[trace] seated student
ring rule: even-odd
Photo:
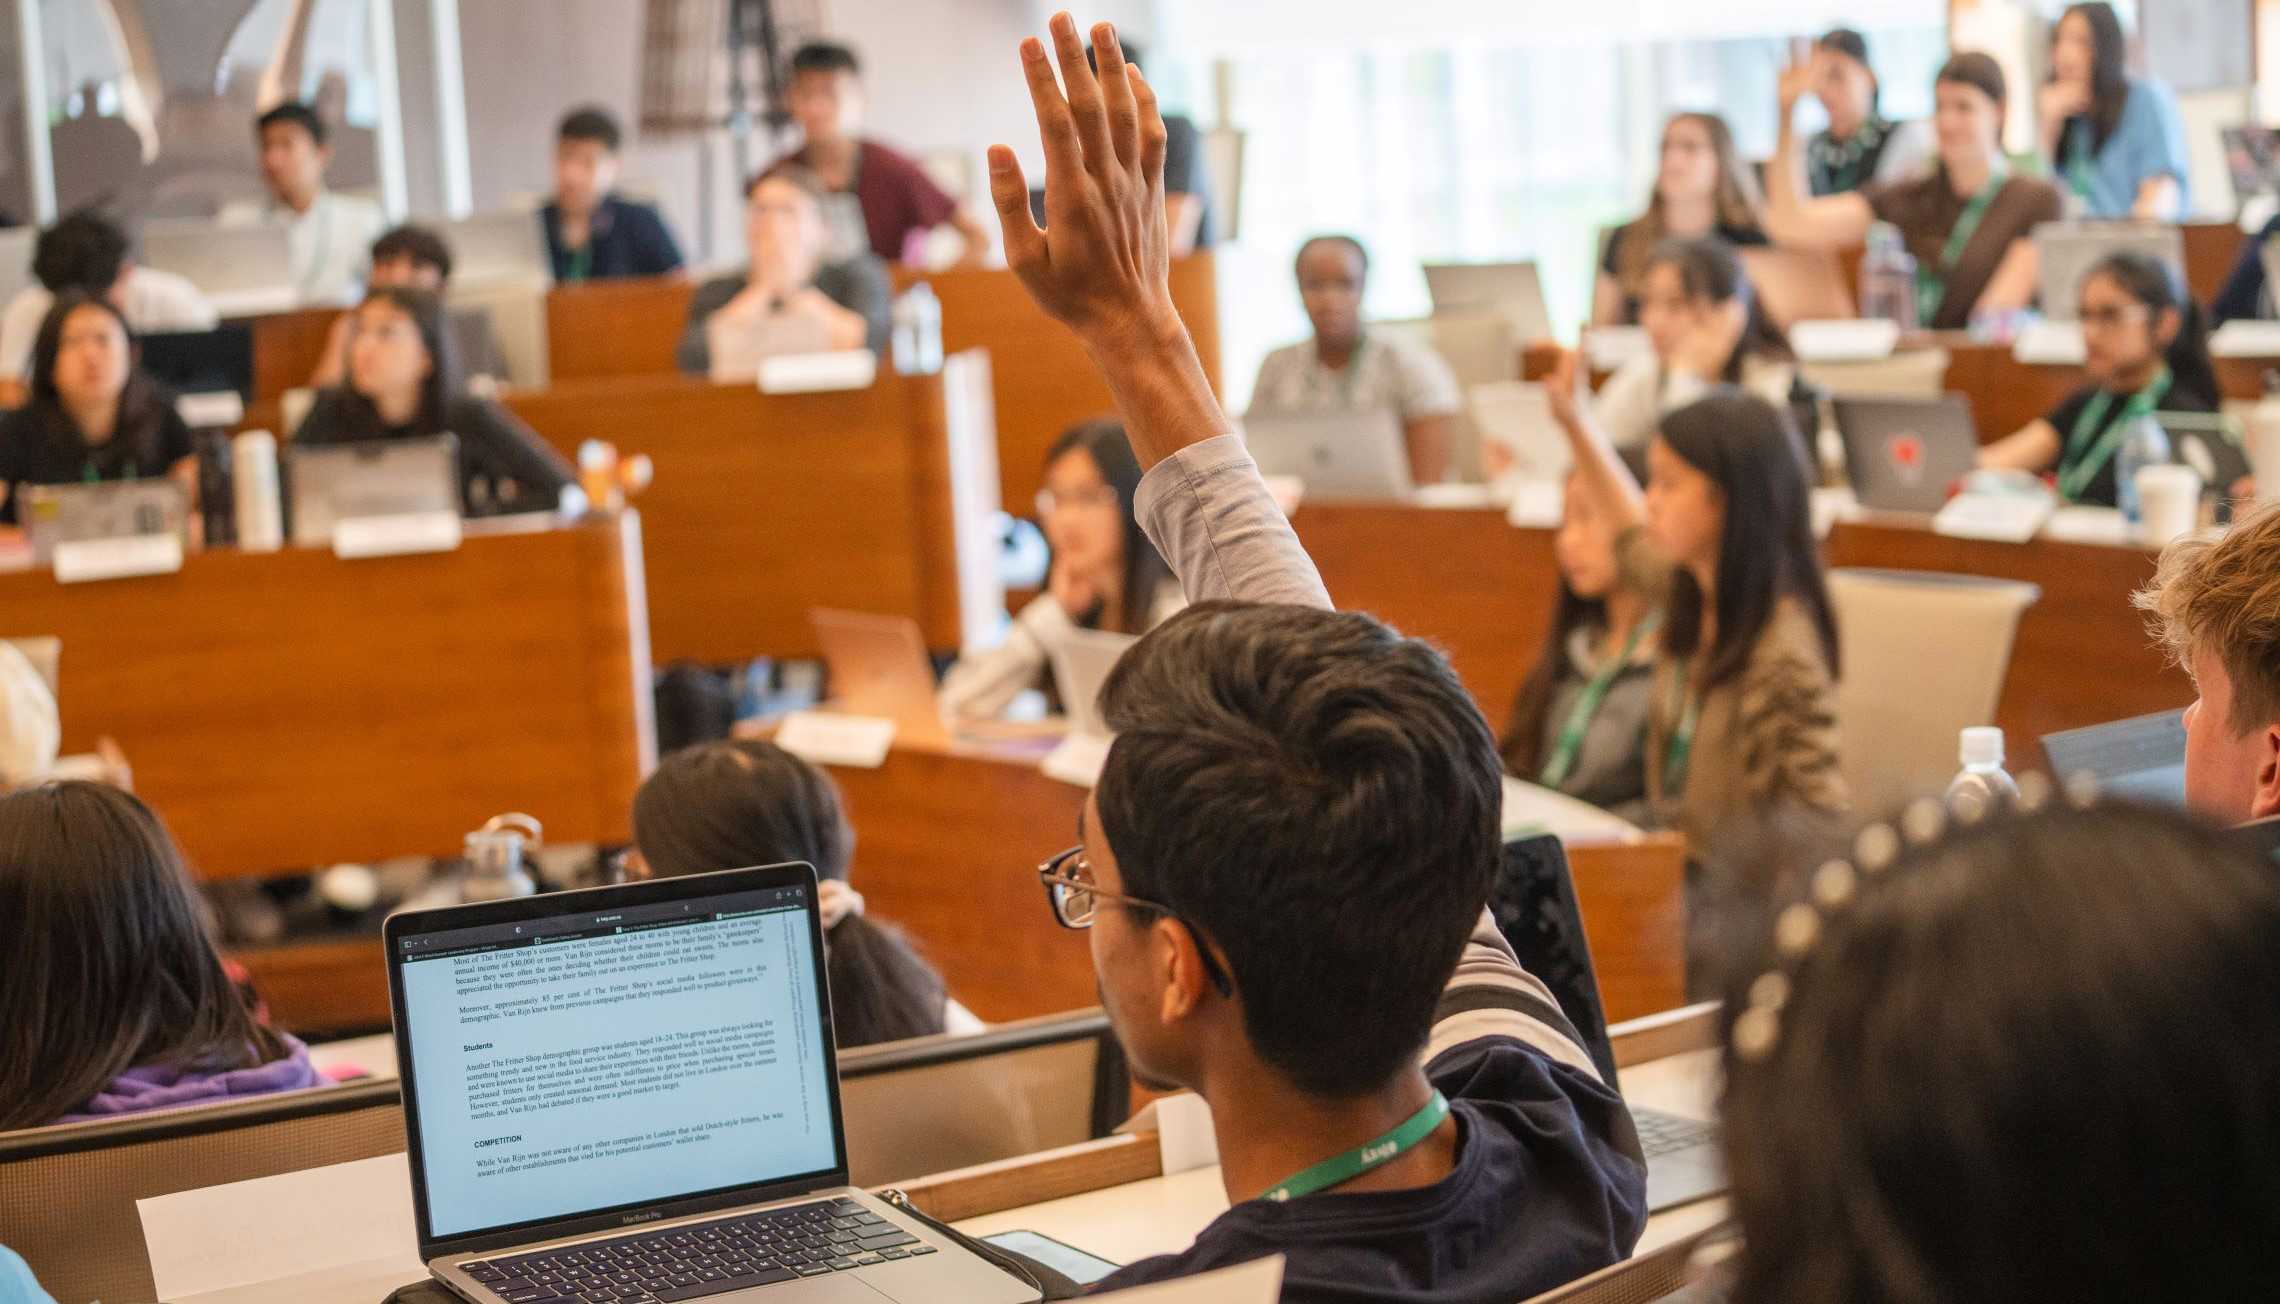
[[[700,375],[714,373],[716,360],[741,374],[721,378],[748,380],[759,358],[775,354],[861,349],[883,354],[889,343],[891,286],[884,265],[866,252],[843,262],[824,262],[823,193],[812,175],[797,167],[783,167],[755,178],[748,187],[746,209],[747,270],[707,280],[693,295],[675,361],[682,371]]]
[[[554,163],[554,198],[540,212],[556,283],[668,275],[683,269],[683,257],[669,229],[655,207],[618,197],[613,190],[618,177],[621,133],[615,118],[598,106],[585,106],[572,111],[559,122]]]
[[[1663,616],[1648,596],[1626,583],[1617,553],[1617,530],[1589,492],[1571,474],[1554,546],[1561,581],[1551,629],[1540,657],[1521,685],[1500,745],[1506,768],[1516,777],[1565,793],[1637,823],[1647,822],[1646,749],[1657,633]]]
[[[1610,376],[1593,400],[1593,413],[1602,430],[1622,449],[1645,445],[1664,414],[1699,398],[1715,385],[1737,385],[1777,406],[1786,406],[1797,377],[1795,355],[1765,313],[1732,246],[1713,238],[1668,239],[1647,256],[1639,320],[1653,346],[1652,352],[1629,359]]]
[[[960,264],[977,265],[990,248],[990,237],[980,222],[943,191],[912,158],[861,135],[866,104],[859,61],[848,46],[818,41],[801,46],[791,57],[787,107],[802,129],[806,142],[786,159],[813,172],[834,201],[825,212],[833,237],[826,254],[834,260],[852,257],[864,248],[886,263],[917,262],[919,241],[938,226],[951,225],[963,244]]]
[[[59,485],[172,476],[195,498],[193,435],[175,410],[175,394],[135,366],[132,336],[118,308],[107,299],[69,290],[58,297],[41,326],[33,350],[30,402],[0,417],[0,523],[18,523],[17,491],[31,485]]]
[[[1142,473],[1120,423],[1099,419],[1069,429],[1049,449],[1037,508],[1052,554],[1046,591],[1024,606],[997,648],[964,654],[941,683],[940,704],[947,714],[971,719],[996,716],[1023,691],[1051,686],[1051,654],[1074,629],[1104,629],[1127,634],[1145,634],[1186,606],[1179,586],[1133,513]]]
[[[368,271],[367,248],[388,223],[378,204],[369,199],[335,194],[324,189],[324,175],[332,157],[327,127],[314,108],[290,101],[262,113],[256,123],[261,170],[272,195],[271,214],[287,221],[291,275],[299,298],[306,304],[352,303],[362,292]]]
[[[1447,363],[1432,349],[1392,333],[1368,334],[1361,314],[1370,260],[1364,246],[1350,235],[1319,235],[1302,243],[1295,262],[1298,286],[1315,338],[1274,350],[1263,359],[1254,385],[1250,413],[1269,414],[1390,409],[1401,419],[1413,481],[1419,484],[1438,483],[1448,475],[1451,420],[1463,405],[1458,383]]]
[[[1724,989],[1727,1026],[1720,1127],[1740,1245],[1732,1298],[1762,1304],[1905,1300],[1965,1304],[2044,1300],[2083,1304],[2280,1299],[2280,1047],[2271,1013],[2280,1006],[2280,873],[2230,834],[2171,811],[2122,806],[1984,818],[1927,840],[1884,829],[1846,859],[1784,855],[1798,869],[1736,952]]]
[[[1809,140],[1803,155],[1808,193],[1819,196],[1855,191],[1872,182],[1907,180],[1928,163],[1933,149],[1928,124],[1921,121],[1894,122],[1880,113],[1880,84],[1870,64],[1865,38],[1855,30],[1837,27],[1816,41],[1810,62],[1811,92],[1824,108],[1829,125]]]
[[[408,288],[375,289],[353,315],[345,383],[318,393],[293,439],[304,447],[450,434],[457,438],[464,512],[471,516],[556,509],[576,478],[569,463],[497,401],[468,394],[458,383],[441,303],[434,295]]]
[[[793,861],[807,862],[817,870],[826,936],[826,967],[838,1045],[852,1047],[942,1033],[982,1031],[982,1023],[949,996],[943,981],[896,928],[865,917],[862,898],[846,882],[855,842],[836,788],[826,773],[766,741],[738,740],[699,744],[667,755],[637,792],[633,810],[635,848],[626,859],[628,877],[663,877]]]
[[[1913,179],[1875,184],[1853,193],[1808,198],[1797,183],[1797,145],[1791,122],[1795,101],[1806,90],[1806,79],[1793,71],[1781,79],[1779,131],[1775,159],[1768,169],[1770,192],[1765,224],[1777,245],[1836,252],[1861,246],[1875,221],[1896,226],[1918,266],[1917,321],[1927,329],[1964,329],[1975,313],[2009,312],[2027,306],[2036,291],[2037,254],[2029,237],[2035,225],[2061,217],[2061,198],[2048,182],[2012,174],[1999,142],[2007,93],[2001,67],[1985,53],[1957,53],[1941,69],[1935,82],[1937,166]]]
[[[1129,1264],[1099,1284],[1109,1290],[1282,1254],[1284,1301],[1397,1300],[1511,1304],[1627,1255],[1643,1224],[1643,1168],[1627,1110],[1596,1073],[1545,988],[1518,966],[1484,910],[1501,843],[1499,769],[1492,732],[1440,653],[1359,613],[1339,613],[1216,401],[1170,298],[1168,224],[1158,195],[1164,135],[1150,90],[1124,66],[1109,24],[1096,26],[1097,84],[1069,17],[1051,20],[1067,102],[1037,41],[1021,49],[1046,146],[1046,228],[1032,221],[1027,183],[1010,149],[992,147],[989,171],[1011,266],[1044,310],[1079,334],[1116,395],[1146,476],[1138,510],[1196,606],[1142,640],[1109,680],[1102,707],[1118,738],[1082,814],[1081,844],[1042,871],[1061,922],[1087,929],[1104,1003],[1141,1081],[1195,1087],[1210,1104],[1229,1208],[1185,1252]]]
[[[2187,538],[2166,549],[2154,579],[2134,600],[2152,618],[2168,653],[2193,676],[2198,698],[2186,713],[2185,793],[2187,804],[2207,817],[2227,823],[2271,821],[2280,816],[2280,507],[2267,507],[2239,519],[2218,539]]]
[[[0,1080],[0,1132],[315,1086],[321,1081],[302,1044],[261,1024],[230,977],[206,929],[189,875],[163,824],[142,802],[120,789],[97,783],[63,781],[0,796],[0,955]]]
[[[31,270],[38,284],[21,289],[0,314],[0,376],[14,384],[27,374],[36,335],[57,295],[72,289],[110,300],[136,334],[211,330],[218,321],[216,311],[197,288],[179,275],[137,265],[127,233],[117,224],[92,211],[81,210],[64,216],[36,237]]]
[[[1730,244],[1755,246],[1767,244],[1758,186],[1741,159],[1728,126],[1718,114],[1690,112],[1675,114],[1664,127],[1657,180],[1644,215],[1614,230],[1606,241],[1595,285],[1592,324],[1604,326],[1637,324],[1648,255],[1668,237],[1716,237]]]
[[[2078,312],[2085,349],[2084,369],[2090,381],[2044,417],[1979,452],[1981,467],[2053,473],[2064,501],[2111,507],[2117,505],[2117,452],[2137,418],[2163,411],[2213,413],[2220,409],[2221,396],[2199,311],[2174,268],[2141,252],[2117,252],[2096,263],[2081,281]]]
[[[1570,354],[1547,385],[1552,407],[1574,453],[1580,485],[1618,529],[1618,553],[1625,579],[1665,608],[1647,748],[1647,797],[1658,819],[1686,834],[1691,852],[1701,856],[1727,821],[1786,805],[1840,814],[1848,801],[1839,765],[1835,704],[1839,644],[1808,511],[1807,453],[1786,412],[1754,396],[1725,388],[1664,416],[1648,449],[1649,489],[1644,495],[1621,459],[1575,400],[1575,358]]]
[[[370,284],[374,288],[402,287],[440,295],[445,291],[453,266],[451,251],[440,235],[425,227],[406,223],[382,234],[371,246]],[[469,377],[504,377],[507,368],[489,314],[481,308],[447,308],[453,342],[463,373]],[[306,384],[314,390],[339,385],[345,374],[352,313],[344,313],[335,319],[319,361]]]
[[[2162,82],[2128,75],[2126,38],[2114,9],[2102,0],[2070,5],[2052,30],[2050,79],[2039,92],[2037,104],[2042,154],[2089,218],[2177,221],[2187,212],[2189,161],[2182,119],[2174,96]]]

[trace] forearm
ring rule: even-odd
[[[2166,222],[2179,220],[2183,193],[2175,177],[2164,175],[2148,178],[2141,186],[2133,208],[2133,216],[2139,220]]]
[[[1079,332],[1090,357],[1107,382],[1133,450],[1144,471],[1191,445],[1231,432],[1235,428],[1211,390],[1189,333],[1167,303],[1150,321],[1134,325],[1129,330],[1104,333]]]
[[[1421,486],[1441,483],[1447,478],[1449,459],[1449,429],[1452,419],[1447,416],[1431,416],[1412,419],[1406,422],[1404,433],[1413,482]]]
[[[2020,430],[1981,449],[1978,455],[1978,466],[1987,469],[2039,472],[2052,466],[2057,460],[2060,449],[2060,440],[2056,430],[2045,420],[2038,419]]]
[[[1606,513],[1617,533],[1644,522],[1643,494],[1618,454],[1587,411],[1579,410],[1574,421],[1562,423],[1574,462],[1578,488]]]

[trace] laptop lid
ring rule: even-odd
[[[140,479],[86,484],[22,486],[18,516],[37,563],[51,562],[58,544],[108,539],[182,534],[187,514],[187,497],[181,486],[168,479]]]
[[[1368,500],[1406,500],[1414,494],[1403,431],[1392,409],[1376,408],[1355,411],[1327,410],[1293,413],[1251,414],[1243,418],[1244,439],[1263,474],[1295,476],[1302,481],[1308,495],[1331,499]]]
[[[153,333],[138,337],[142,369],[184,395],[232,392],[248,403],[253,397],[254,349],[250,324],[228,323],[207,331]]]
[[[291,294],[293,287],[288,228],[283,222],[265,219],[246,223],[174,220],[152,221],[143,226],[140,263],[185,277],[210,297],[262,293]]]
[[[286,466],[291,540],[301,546],[330,546],[339,522],[376,517],[461,510],[457,439],[445,434],[413,438],[365,440],[346,444],[289,447]]]
[[[551,280],[552,270],[539,215],[526,209],[479,214],[443,225],[439,233],[452,253],[454,285],[523,281],[545,284]]]
[[[895,720],[900,737],[940,741],[947,737],[937,702],[931,661],[921,628],[911,618],[815,608],[809,618],[826,666],[830,704],[845,712]]]
[[[1832,254],[1766,247],[1737,250],[1747,275],[1769,317],[1784,330],[1803,321],[1851,321],[1858,314],[1838,258]]]
[[[1521,341],[1550,338],[1553,333],[1545,303],[1538,266],[1532,261],[1496,263],[1428,263],[1422,267],[1435,313],[1467,309],[1491,309],[1507,320]]]
[[[2045,735],[2041,740],[2053,773],[2063,779],[2087,773],[2097,780],[2102,795],[2182,806],[2185,798],[2184,773],[2186,738],[2182,710],[2174,710]]]
[[[1124,653],[1139,640],[1134,636],[1108,631],[1080,629],[1071,632],[1050,652],[1057,686],[1071,733],[1106,739],[1109,732],[1101,718],[1098,699],[1107,679]]]
[[[2038,254],[2038,295],[2043,316],[2050,321],[2071,322],[2078,319],[2077,301],[2081,279],[2096,263],[2111,254],[2126,251],[2146,254],[2176,269],[2185,264],[2181,229],[2173,225],[2119,221],[2048,222],[2034,228],[2032,237]]]
[[[426,1260],[785,1198],[846,1184],[846,1157],[816,878],[811,866],[790,863],[392,915],[384,939],[420,1255]]]
[[[1876,511],[1929,514],[1938,512],[1948,499],[1950,489],[1976,468],[1978,444],[1976,426],[1966,397],[1950,393],[1935,399],[1876,397],[1837,397],[1831,401],[1855,495],[1863,507]]]

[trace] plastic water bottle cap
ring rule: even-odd
[[[2004,735],[2000,727],[1981,726],[1964,728],[1961,733],[1960,761],[1965,767],[1986,766],[2001,767],[2005,758]]]

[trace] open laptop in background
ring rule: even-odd
[[[2084,773],[2096,779],[2101,794],[2181,807],[2185,799],[2184,773],[2186,738],[2182,710],[2157,713],[2046,735],[2041,740],[2053,774],[2063,781]]]
[[[579,1300],[865,1302],[1030,1301],[1037,1292],[848,1182],[847,1158],[816,879],[812,867],[792,863],[392,915],[383,930],[419,1252],[435,1279],[476,1304]]]
[[[338,526],[344,521],[438,513],[462,513],[457,438],[448,435],[288,448],[286,466],[290,538],[297,546],[332,547]]]
[[[1858,316],[1852,292],[1847,285],[1839,259],[1834,254],[1767,248],[1742,248],[1737,251],[1750,282],[1770,319],[1785,331],[1800,322],[1851,321]]]
[[[1134,636],[1108,631],[1079,629],[1071,632],[1051,654],[1052,666],[1067,725],[1065,738],[1044,759],[1040,768],[1050,777],[1085,787],[1095,786],[1113,738],[1099,712],[1099,694],[1118,661],[1139,640]]]
[[[900,738],[934,742],[949,741],[938,706],[931,659],[919,626],[911,618],[815,608],[808,615],[828,672],[828,707],[845,713],[893,719]]]
[[[1545,302],[1538,267],[1534,260],[1502,263],[1426,263],[1422,268],[1435,314],[1461,310],[1489,310],[1505,317],[1521,342],[1552,338],[1553,332]]]
[[[165,332],[142,335],[138,339],[142,369],[184,396],[233,393],[243,402],[250,402],[253,393],[254,349],[250,324],[228,322],[208,331]]]
[[[452,253],[454,288],[475,288],[514,283],[548,284],[552,273],[538,213],[514,210],[479,214],[441,225],[438,232]]]
[[[38,283],[31,266],[39,230],[35,225],[0,229],[0,304],[11,303],[19,292]]]
[[[2043,318],[2053,322],[2077,322],[2081,278],[2099,261],[2112,253],[2127,251],[2147,254],[2181,271],[2185,263],[2181,229],[2174,225],[2123,221],[2066,221],[2038,224],[2032,235],[2038,258],[2038,295]]]
[[[1977,468],[1978,437],[1969,402],[1963,395],[1950,393],[1935,399],[1879,397],[1835,397],[1831,404],[1845,451],[1849,479],[1859,504],[1872,512],[1935,514],[1947,503],[1952,488]]]
[[[1395,413],[1386,407],[1355,411],[1324,410],[1307,412],[1246,415],[1242,422],[1244,440],[1264,475],[1294,477],[1302,481],[1307,496],[1338,500],[1406,501],[1414,496],[1403,429]]]
[[[181,486],[164,477],[83,484],[21,486],[18,517],[37,565],[52,564],[59,544],[154,536],[182,537],[187,513],[187,497]]]
[[[300,305],[292,275],[287,226],[267,219],[248,223],[173,220],[148,222],[142,229],[140,263],[185,277],[202,291],[222,318],[243,317],[290,310]]]

